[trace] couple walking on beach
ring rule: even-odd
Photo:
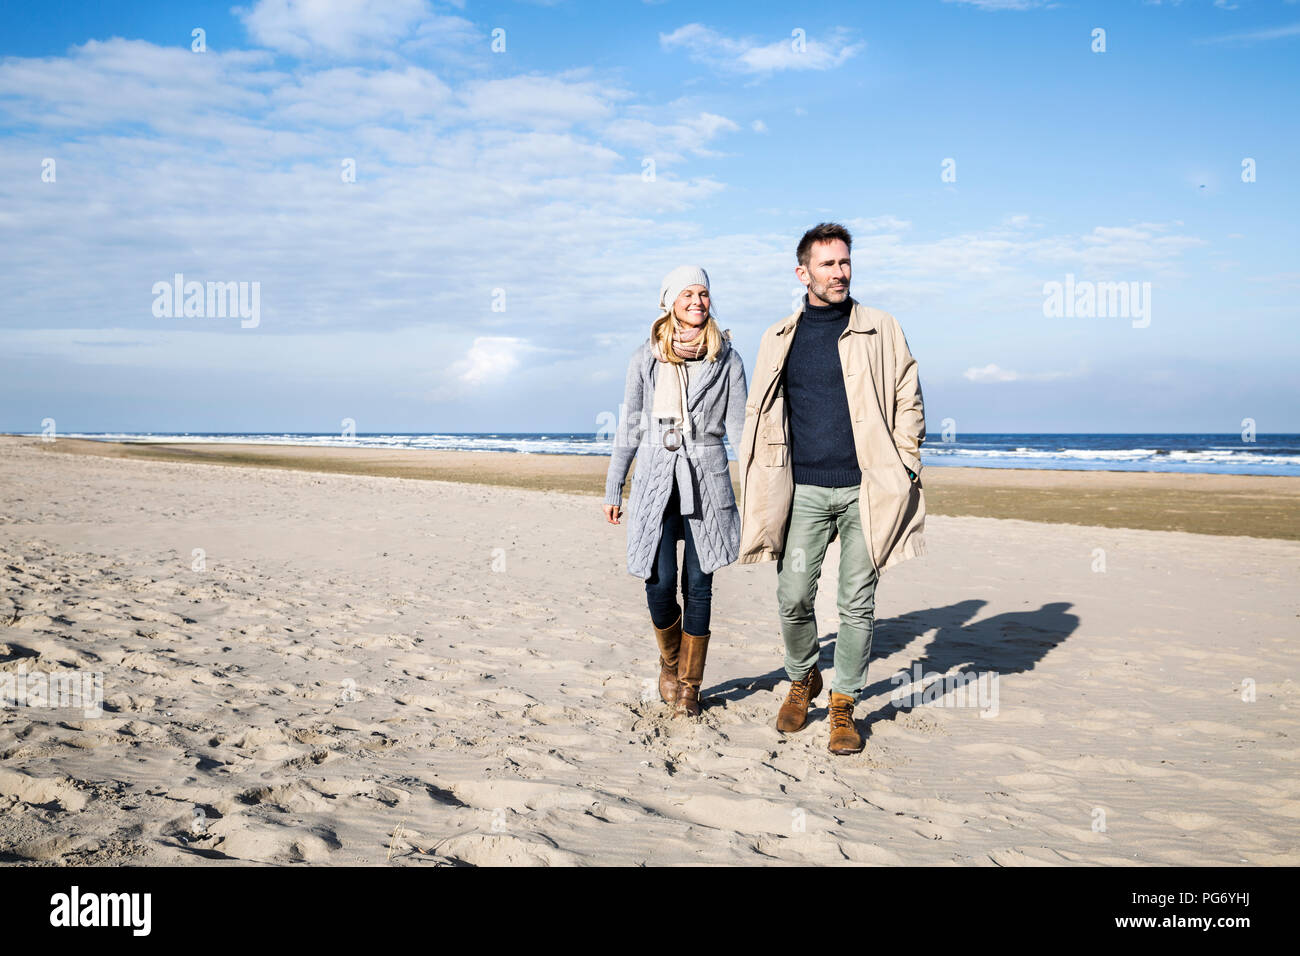
[[[624,481],[634,456],[636,461],[628,507],[627,571],[643,580],[660,656],[659,694],[678,716],[697,716],[709,640],[713,573],[727,564],[777,561],[777,606],[790,686],[778,712],[776,728],[786,734],[804,729],[810,704],[823,690],[814,602],[826,548],[837,535],[841,543],[838,589],[839,624],[829,705],[830,752],[852,754],[864,748],[851,713],[864,687],[873,634],[875,590],[880,570],[924,552],[920,449],[926,429],[917,366],[895,317],[850,298],[851,234],[840,224],[822,223],[809,230],[797,244],[795,273],[807,290],[800,309],[771,326],[762,337],[751,383],[747,389],[743,361],[717,323],[705,270],[687,265],[671,271],[661,286],[658,317],[628,366],[625,395],[607,476],[604,512],[609,523],[619,524]],[[736,505],[723,439],[728,433],[737,452],[742,503]],[[684,540],[679,604],[677,540]]]

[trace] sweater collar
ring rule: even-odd
[[[806,318],[815,322],[838,322],[849,318],[851,314],[853,303],[851,299],[847,298],[841,303],[824,305],[812,305],[806,293],[803,300],[803,313]]]
[[[862,305],[856,300],[850,297],[847,301],[852,302],[848,330],[854,332],[870,332],[875,330],[876,322],[871,309]],[[781,335],[787,333],[795,327],[803,314],[802,306],[800,310],[789,315],[776,330],[776,334]]]

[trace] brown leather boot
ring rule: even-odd
[[[654,628],[660,652],[659,662],[661,669],[658,682],[661,699],[670,706],[674,705],[677,695],[677,688],[679,660],[679,650],[682,639],[681,625],[683,616],[680,611],[676,621],[667,629]]]
[[[674,708],[674,716],[683,716],[696,717],[700,714],[699,694],[702,681],[710,634],[694,635],[683,632],[677,679],[677,696]]]
[[[830,736],[828,748],[832,754],[843,755],[858,753],[863,749],[864,743],[863,739],[856,730],[852,714],[855,701],[853,697],[832,691],[829,708]]]
[[[779,711],[777,722],[777,730],[786,733],[798,732],[805,726],[809,704],[823,689],[823,681],[815,664],[801,680],[793,682]]]

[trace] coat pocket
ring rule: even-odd
[[[707,500],[706,506],[713,510],[711,525],[719,532],[714,539],[723,550],[712,557],[719,566],[730,563],[735,560],[739,553],[742,523],[729,466],[724,457],[723,463],[716,463],[705,470],[702,477],[703,495]]]
[[[720,464],[716,464],[708,470],[705,480],[709,486],[714,501],[720,509],[736,508],[737,504],[731,475],[730,464],[725,458]]]
[[[764,450],[763,465],[770,467],[785,467],[787,463],[788,449],[784,441],[768,441],[763,446]]]
[[[898,455],[905,468],[920,477],[922,469],[922,465],[921,461],[910,454],[895,446]]]
[[[692,463],[692,472],[703,507],[725,512],[729,508],[735,508],[736,502],[732,486],[728,460],[722,446],[718,445],[702,450],[698,459]]]
[[[788,458],[788,447],[785,431],[785,406],[784,396],[779,393],[773,398],[772,406],[762,420],[762,428],[758,438],[760,462],[766,466],[781,468],[786,466]]]

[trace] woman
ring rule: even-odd
[[[744,423],[747,392],[743,362],[713,314],[708,277],[703,268],[683,266],[673,270],[662,282],[658,317],[652,324],[649,337],[633,355],[627,373],[624,403],[607,475],[604,511],[609,524],[619,524],[623,485],[634,454],[636,462],[628,508],[628,572],[644,579],[651,621],[659,645],[659,692],[676,716],[698,716],[700,689],[709,639],[713,571],[738,559],[740,523],[723,439],[729,432],[733,447],[739,447]],[[684,539],[681,603],[677,604],[677,539]]]

